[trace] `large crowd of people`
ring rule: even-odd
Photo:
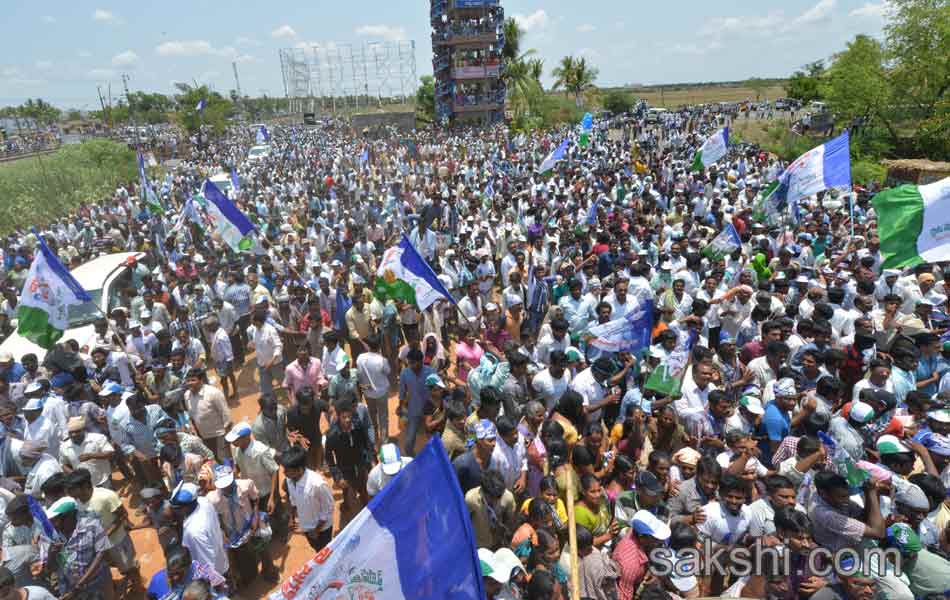
[[[269,157],[245,160],[255,136],[240,128],[207,142],[156,183],[165,212],[150,211],[134,181],[38,231],[66,265],[74,267],[102,254],[134,251],[108,308],[87,340],[66,336],[44,356],[0,354],[0,502],[3,506],[0,598],[111,599],[141,588],[152,600],[220,598],[257,579],[280,580],[271,549],[300,534],[317,552],[402,470],[430,436],[441,435],[469,511],[488,600],[569,598],[574,537],[581,600],[723,597],[835,600],[942,598],[950,586],[950,341],[950,271],[945,263],[883,270],[870,189],[829,190],[799,202],[799,210],[771,223],[753,215],[759,193],[785,169],[778,158],[744,145],[701,172],[689,170],[695,150],[729,118],[704,110],[670,111],[649,124],[643,106],[622,119],[597,119],[588,147],[575,143],[548,174],[536,171],[570,129],[516,135],[503,127],[393,133],[370,141],[337,121],[315,128],[272,126]],[[382,254],[405,234],[453,296],[424,309],[379,295],[375,285]],[[206,178],[235,169],[239,177],[227,194],[261,232],[251,251],[233,252],[206,219],[188,217]],[[4,239],[0,331],[12,336],[19,295],[38,243],[35,233],[19,231]],[[652,307],[648,347],[609,349],[590,330]],[[140,573],[130,529],[154,527],[165,555],[164,570]],[[648,383],[652,373],[687,355],[677,387],[663,391]],[[743,243],[725,257],[703,251],[729,225]],[[240,396],[256,398],[260,409],[248,423],[231,417]],[[700,551],[704,559],[693,569],[663,570],[662,565]],[[737,550],[774,569],[738,570]],[[258,389],[239,389],[237,376],[249,370]]]

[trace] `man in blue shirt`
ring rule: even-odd
[[[15,362],[12,353],[5,351],[0,354],[0,374],[7,383],[11,384],[18,383],[22,378],[26,372],[25,368],[19,363]]]
[[[765,464],[771,464],[772,455],[777,449],[785,437],[789,435],[791,427],[791,412],[795,407],[798,397],[798,393],[794,381],[790,378],[783,378],[774,383],[774,400],[766,406],[762,422],[768,439],[759,444],[762,454],[761,461]],[[809,411],[803,410],[801,415],[805,416]]]
[[[409,366],[402,371],[399,381],[399,392],[400,410],[406,412],[407,424],[403,452],[404,456],[415,456],[415,440],[422,423],[424,407],[430,399],[430,391],[425,382],[428,376],[437,373],[431,367],[423,365],[423,352],[417,348],[412,348],[407,355],[407,359]]]

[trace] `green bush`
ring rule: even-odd
[[[867,186],[872,183],[883,185],[886,174],[886,168],[878,162],[871,160],[857,159],[859,160],[852,160],[851,168],[852,174],[852,183]]]
[[[604,109],[614,114],[619,114],[632,111],[635,103],[634,97],[630,94],[622,90],[611,90],[604,95],[602,99],[602,105]]]
[[[137,173],[136,156],[124,145],[108,140],[92,140],[79,144],[66,146],[49,155],[18,160],[0,164],[0,234],[8,233],[17,227],[41,226],[55,219],[63,217],[84,203],[98,202],[111,195],[119,184],[133,180]]]

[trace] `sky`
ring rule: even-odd
[[[22,103],[27,97],[41,97],[63,108],[98,109],[97,85],[116,98],[122,94],[121,74],[127,74],[131,91],[173,93],[175,81],[204,83],[224,94],[235,87],[231,62],[236,62],[244,95],[284,96],[278,49],[314,44],[415,40],[416,69],[419,76],[432,73],[428,1],[422,0],[367,0],[361,3],[322,0],[214,1],[204,0],[121,3],[54,0],[44,3],[12,0],[4,5],[5,34],[0,37],[0,106]],[[563,55],[583,56],[599,69],[598,86],[740,80],[752,77],[784,77],[806,63],[832,56],[858,33],[881,36],[888,0],[790,0],[771,2],[677,0],[664,2],[605,0],[582,2],[575,0],[502,0],[507,16],[514,16],[526,31],[523,48],[533,48],[545,62],[545,85],[551,82],[550,72]]]

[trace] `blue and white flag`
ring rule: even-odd
[[[255,244],[252,234],[254,230],[254,226],[247,218],[217,187],[212,181],[206,180],[204,184],[203,195],[207,201],[206,208],[208,216],[214,230],[229,247],[236,252],[247,251],[251,250]]]
[[[493,199],[495,194],[493,186],[493,180],[489,180],[483,193],[484,197],[491,199]]]
[[[652,300],[646,300],[622,317],[593,327],[587,332],[595,338],[588,342],[596,348],[608,352],[624,352],[637,353],[650,346],[653,323],[654,304]]]
[[[231,174],[231,180],[232,186],[235,192],[239,192],[239,178],[236,169],[232,167]]]
[[[565,138],[558,147],[554,150],[546,157],[538,168],[538,172],[543,174],[551,171],[557,162],[563,159],[566,153],[569,139]]]
[[[264,144],[270,141],[270,135],[265,125],[261,125],[258,130],[256,136],[256,144]]]
[[[591,203],[585,221],[588,226],[591,226],[597,223],[598,210],[600,201],[600,195]]]
[[[481,567],[475,545],[471,521],[454,471],[439,436],[433,436],[421,453],[401,470],[338,535],[270,596],[270,600],[293,600],[338,598],[388,600],[483,600],[485,596]]]
[[[196,106],[196,110],[197,112],[202,113],[206,105],[206,102],[204,98],[200,99]]]
[[[364,148],[360,155],[360,161],[361,165],[366,163],[369,159],[369,155],[368,148]]]
[[[137,157],[142,191],[142,198],[150,212],[154,214],[164,214],[164,208],[149,181],[145,171],[145,161],[143,155],[139,152]]]
[[[741,240],[737,231],[732,223],[727,223],[725,228],[703,249],[702,254],[710,260],[714,262],[718,261],[731,254],[736,250],[741,247]]]
[[[851,175],[849,145],[849,135],[847,131],[839,136],[805,153],[789,165],[779,178],[780,184],[775,193],[790,206],[794,206],[800,200],[822,191],[833,188],[851,188]]]

